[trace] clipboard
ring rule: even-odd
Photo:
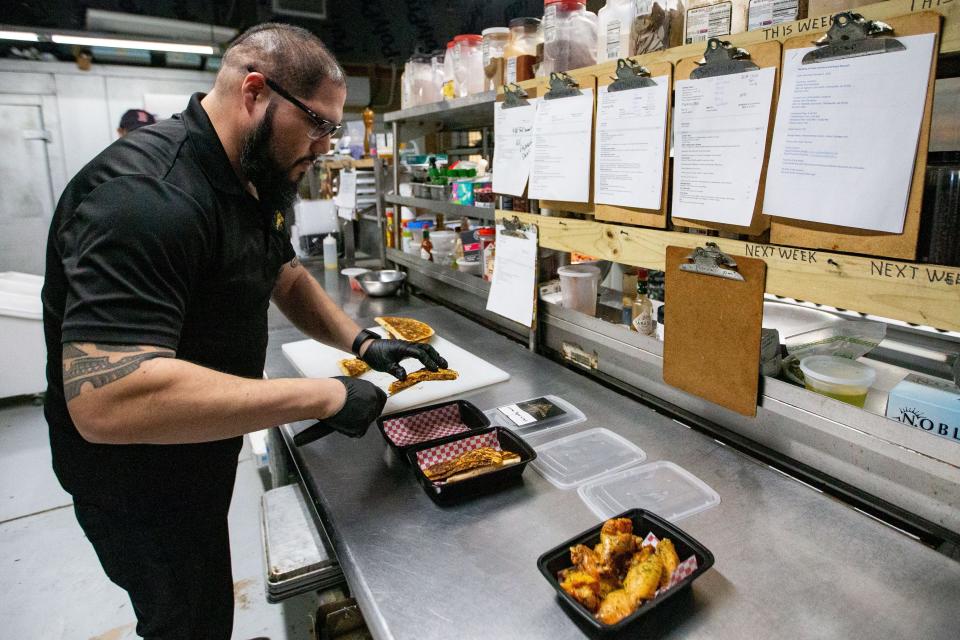
[[[604,204],[594,204],[595,220],[609,221],[656,228],[667,228],[667,214],[670,172],[669,149],[672,120],[672,90],[667,95],[666,137],[663,152],[664,161],[661,205],[659,209],[646,209]],[[638,65],[631,65],[629,61],[618,60],[617,78],[597,77],[597,90],[604,86],[612,86],[619,82],[627,83],[621,90],[643,90],[642,82],[632,80],[632,77],[655,77],[666,76],[672,88],[673,78],[673,65],[669,62],[660,62],[642,66]],[[594,131],[596,131],[596,111],[595,113]]]
[[[756,416],[760,369],[760,347],[766,268],[764,260],[723,254],[714,242],[700,247],[691,252],[687,247],[668,246],[666,250],[665,275],[666,299],[663,356],[663,378],[666,383],[745,416]]]
[[[934,12],[920,12],[890,19],[885,22],[893,29],[892,36],[907,36],[934,33],[935,37],[923,117],[921,122],[915,164],[902,233],[898,234],[777,217],[772,211],[771,243],[802,247],[880,256],[909,260],[916,260],[928,150],[942,16]],[[799,36],[785,41],[784,50],[811,47],[814,43],[810,36]],[[847,13],[834,15],[832,21],[843,15],[859,15]]]
[[[553,74],[548,78],[538,78],[536,95],[545,100],[552,99],[563,99],[564,93],[558,93],[550,82],[559,75],[570,79],[574,85],[567,88],[579,90],[592,89],[594,94],[593,111],[593,119],[595,123],[596,107],[596,76],[584,70],[575,70],[561,74]],[[539,204],[540,208],[545,208],[579,213],[590,214],[594,213],[593,196],[593,176],[594,136],[591,135],[590,156],[589,197],[588,203],[546,200],[540,199]],[[572,92],[568,95],[577,95]]]
[[[749,50],[733,47],[726,42],[710,38],[703,58],[697,57],[687,58],[677,63],[674,82],[685,80],[734,74],[761,68],[772,67],[776,69],[765,146],[753,216],[750,225],[744,226],[671,217],[672,222],[676,226],[698,229],[717,230],[752,236],[759,236],[770,228],[770,218],[762,213],[765,182],[780,83],[781,43],[774,41],[751,45]]]

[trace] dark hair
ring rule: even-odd
[[[245,31],[230,44],[223,57],[223,68],[239,69],[245,72],[247,65],[251,65],[294,94],[310,98],[326,79],[342,87],[345,83],[345,75],[337,60],[317,36],[303,28],[281,23],[262,23]]]

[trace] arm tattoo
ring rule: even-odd
[[[160,357],[175,357],[172,350],[153,347],[124,345],[67,343],[63,348],[63,384],[65,400],[68,402],[79,395],[84,384],[89,382],[96,389],[123,378],[137,370],[144,361]],[[115,359],[109,354],[126,353],[130,354]]]

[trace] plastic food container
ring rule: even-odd
[[[653,599],[645,602],[626,618],[613,625],[607,625],[598,621],[591,613],[563,591],[557,578],[558,572],[572,566],[569,548],[580,543],[592,547],[599,542],[602,523],[570,539],[541,555],[537,562],[540,572],[556,591],[563,607],[572,618],[578,619],[596,634],[619,634],[666,601],[682,592],[714,564],[714,556],[708,549],[690,535],[653,513],[640,509],[632,509],[616,515],[627,518],[633,522],[635,536],[647,536],[650,532],[659,539],[670,538],[685,570],[676,576],[680,578],[672,587],[660,593]],[[691,570],[693,563],[691,557],[695,558],[696,568]],[[672,615],[680,613],[675,610]]]
[[[456,43],[455,40],[451,40],[446,46],[446,50],[443,61],[442,76],[442,95],[444,99],[449,100],[453,99],[457,96],[454,51]]]
[[[353,267],[355,268],[346,268],[341,270],[340,274],[348,277],[351,290],[355,291],[362,292],[362,288],[357,280],[357,276],[370,271],[370,269]]]
[[[816,355],[803,358],[799,366],[804,375],[805,388],[821,394],[859,407],[863,407],[869,389],[876,377],[876,371],[867,365],[850,359],[836,356]]]
[[[503,426],[525,437],[535,433],[539,435],[549,430],[577,424],[586,420],[585,415],[577,408],[556,395],[545,395],[513,403],[486,411],[485,414],[493,426]]]
[[[646,453],[634,444],[605,428],[595,428],[555,440],[536,447],[539,457],[538,461],[533,465],[535,470],[555,486],[561,489],[569,489],[600,476],[641,463],[646,459]]]
[[[601,271],[596,265],[580,264],[560,267],[558,272],[560,283],[563,307],[576,310],[591,316],[596,314],[597,295]]]
[[[377,424],[384,438],[395,452],[402,455],[412,448],[421,445],[427,445],[448,437],[489,427],[489,422],[485,415],[472,403],[462,400],[456,400],[382,416],[377,420]]]
[[[464,97],[468,95],[483,92],[485,79],[482,55],[482,36],[477,34],[463,34],[455,37],[453,51],[455,87],[457,97]]]
[[[482,30],[482,60],[484,71],[484,91],[495,90],[504,83],[505,50],[510,38],[510,29],[505,27],[492,27]]]
[[[527,17],[514,18],[509,23],[510,39],[505,51],[506,60],[504,78],[506,83],[520,82],[534,78],[534,67],[537,61],[537,49],[543,42],[543,36],[540,30],[541,21],[537,18]]]
[[[630,53],[631,41],[631,30],[637,14],[637,0],[607,0],[606,5],[598,11],[598,31],[597,62],[629,57]]]
[[[629,468],[611,475],[598,478],[579,487],[578,494],[588,507],[600,518],[609,518],[629,507],[637,507],[656,512],[669,521],[676,521],[716,506],[720,503],[720,497],[711,487],[685,469],[670,461],[659,461],[649,464]]]
[[[594,65],[597,60],[597,40],[598,20],[597,15],[587,10],[585,0],[545,0],[543,25],[544,39],[544,59],[540,71],[540,75],[547,75],[552,72],[560,72]]]
[[[477,276],[482,276],[482,262],[476,257],[472,255],[472,259],[466,257],[457,260],[457,269],[462,272]]]
[[[520,480],[528,463],[536,459],[537,453],[520,438],[506,429],[495,427],[466,435],[451,436],[440,441],[411,448],[406,454],[417,478],[426,493],[433,499],[439,502],[453,501],[500,490]],[[424,475],[423,470],[431,465],[454,458],[468,451],[485,446],[489,446],[498,450],[510,451],[520,455],[519,462],[474,477],[451,483],[434,483]]]

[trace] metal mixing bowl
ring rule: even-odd
[[[372,271],[361,274],[356,278],[362,289],[370,296],[379,297],[394,295],[400,288],[406,278],[406,274],[400,271],[394,270],[381,270],[379,271]]]

